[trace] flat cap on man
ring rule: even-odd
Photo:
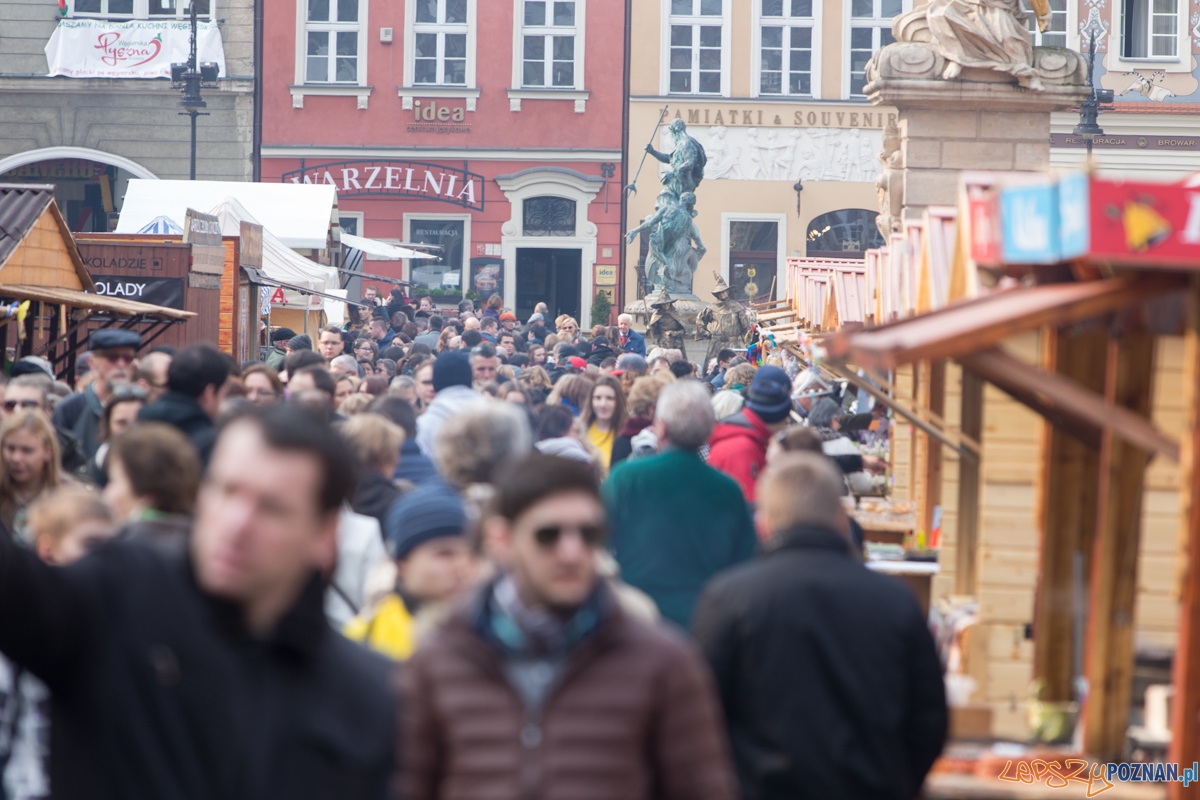
[[[136,331],[126,330],[102,329],[92,333],[89,340],[89,350],[98,351],[129,347],[139,350],[143,344],[141,336]]]

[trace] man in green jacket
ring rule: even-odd
[[[289,328],[277,328],[271,335],[271,340],[273,348],[271,352],[266,359],[266,364],[277,371],[282,371],[284,360],[287,354],[286,344],[297,335]]]
[[[688,630],[694,606],[701,589],[715,573],[751,558],[758,549],[752,518],[739,487],[731,478],[706,465],[697,451],[707,441],[715,422],[709,394],[699,381],[684,379],[664,388],[656,406],[654,426],[660,445],[659,455],[620,463],[602,487],[602,492],[611,529],[611,549],[621,568],[621,579],[652,596],[663,616]]]

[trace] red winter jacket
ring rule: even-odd
[[[766,455],[771,433],[766,424],[750,409],[744,408],[740,412],[719,422],[715,427],[709,441],[710,450],[708,460],[710,466],[730,476],[738,483],[748,503],[755,503],[756,483],[766,464]]]

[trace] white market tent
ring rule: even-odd
[[[337,198],[335,186],[320,184],[267,183],[130,179],[123,201],[116,233],[136,233],[159,217],[165,217],[182,228],[188,207],[200,211],[213,208],[228,198],[236,199],[243,209],[288,248],[321,250],[327,247],[329,229],[335,213]]]
[[[438,259],[438,255],[420,251],[380,241],[357,236],[342,232],[340,237],[342,245],[359,250],[369,255],[390,259]]]
[[[268,226],[263,225],[262,240],[262,271],[268,277],[279,282],[324,293],[334,293],[340,286],[337,270],[323,266],[301,256],[280,240]],[[240,236],[240,222],[263,224],[234,197],[226,197],[207,212],[217,216],[223,236]],[[341,304],[327,299],[324,304],[328,316],[341,315]],[[289,304],[308,306],[305,300],[289,298]],[[291,294],[285,290],[285,296]]]

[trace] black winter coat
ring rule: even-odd
[[[160,399],[144,407],[139,413],[139,420],[160,422],[172,425],[185,434],[197,450],[202,466],[207,467],[217,437],[214,422],[193,398],[178,392],[169,392]]]
[[[316,575],[273,633],[263,640],[249,636],[238,608],[201,593],[186,554],[135,541],[113,542],[66,569],[48,567],[29,551],[0,536],[0,651],[45,682],[52,692],[50,779],[54,800],[140,798],[159,800],[222,800],[386,798],[393,771],[397,703],[389,687],[388,663],[331,631],[322,612],[323,585]]]
[[[892,577],[873,573],[854,558],[844,539],[833,531],[801,528],[779,535],[783,543],[757,560],[735,567],[716,577],[701,596],[693,622],[694,631],[714,671],[726,715],[744,800],[912,800],[943,746],[948,726],[941,667],[932,639],[912,592]]]

